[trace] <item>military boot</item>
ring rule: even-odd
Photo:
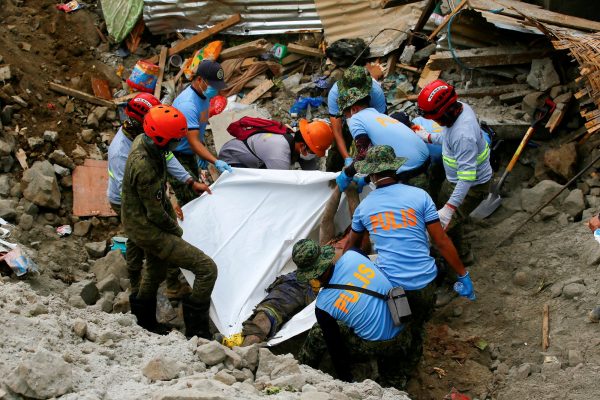
[[[208,339],[212,338],[209,327],[210,316],[209,315],[210,302],[202,303],[198,303],[191,301],[190,296],[186,296],[181,300],[182,304],[183,317],[185,324],[186,337],[196,336]]]
[[[271,322],[267,315],[263,312],[259,311],[252,319],[249,323],[244,324],[244,330],[251,333],[246,335],[242,344],[242,347],[249,346],[256,343],[260,343],[266,341],[271,330]]]
[[[149,300],[138,299],[135,293],[129,296],[131,311],[136,317],[139,325],[149,331],[162,335],[168,334],[171,330],[168,326],[158,323],[156,319],[156,309],[157,307],[156,298]]]

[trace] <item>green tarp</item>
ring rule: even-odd
[[[104,17],[111,40],[118,43],[124,40],[134,27],[142,14],[144,2],[144,0],[101,0],[101,4]]]

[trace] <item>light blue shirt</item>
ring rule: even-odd
[[[426,230],[427,224],[438,221],[439,217],[434,203],[430,196],[422,189],[398,183],[376,189],[367,196],[359,205],[355,211],[352,222],[352,230],[359,233],[368,230],[377,252],[377,258],[375,263],[388,278],[394,286],[401,286],[407,290],[417,290],[423,288],[436,277],[437,271],[434,259],[430,255],[429,243]]]
[[[107,192],[107,196],[110,203],[120,205],[121,203],[121,193],[122,183],[127,159],[133,142],[124,134],[121,126],[108,148],[108,166],[109,178]],[[170,175],[182,182],[186,182],[192,177],[172,154],[168,152],[167,157],[167,169]]]
[[[432,134],[438,134],[442,132],[442,127],[433,120],[426,119],[420,116],[412,120],[413,125],[419,125],[429,133]],[[434,164],[442,164],[442,146],[439,144],[435,144],[427,143],[428,151],[429,149],[430,161]]]
[[[397,336],[402,330],[404,326],[395,326],[392,319],[389,309],[385,300],[363,293],[345,290],[324,288],[319,292],[315,305],[352,329],[354,333],[363,339],[371,341],[388,340]],[[341,284],[362,287],[386,295],[393,286],[381,271],[366,257],[355,251],[349,250],[336,262],[330,284]]]
[[[372,107],[381,113],[385,113],[387,108],[385,96],[384,92],[379,83],[374,80],[372,86],[370,93],[370,107]],[[328,94],[327,102],[330,115],[340,117],[341,113],[338,106],[338,83],[336,82],[331,88]]]
[[[351,117],[347,122],[351,134],[354,139],[362,135],[367,135],[373,146],[378,145],[387,145],[392,146],[397,157],[404,157],[408,160],[399,168],[397,172],[402,172],[415,169],[421,167],[425,161],[429,158],[429,151],[426,145],[421,138],[414,133],[411,129],[399,121],[384,114],[379,112],[373,108],[365,108]]]
[[[190,85],[177,96],[172,105],[183,113],[187,119],[188,130],[199,130],[199,140],[204,141],[205,130],[208,122],[208,118],[210,101],[208,98],[201,98],[193,89]],[[181,140],[181,142],[175,151],[186,154],[193,154],[193,152],[186,137]]]

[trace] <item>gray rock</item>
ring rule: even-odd
[[[106,242],[107,241],[102,241],[98,242],[90,242],[85,244],[84,247],[90,257],[94,258],[98,258],[103,257],[106,253],[108,246]]]
[[[550,180],[543,180],[531,189],[523,189],[521,192],[521,205],[524,210],[528,212],[533,212],[541,205],[547,201],[559,191],[563,187],[559,184]],[[552,204],[557,205],[567,197],[568,193],[562,192]]]
[[[597,306],[588,313],[588,317],[590,322],[596,323],[600,322],[600,306]]]
[[[47,161],[36,161],[33,166],[24,172],[21,182],[21,187],[23,191],[23,195],[26,199],[39,206],[54,209],[59,209],[61,201],[61,194],[52,164]]]
[[[572,284],[565,285],[562,292],[563,297],[570,299],[580,296],[584,293],[585,289],[585,285],[578,283],[570,283]]]
[[[566,213],[570,216],[575,218],[581,214],[585,208],[585,202],[583,192],[579,189],[573,189],[568,195],[562,203],[561,207],[565,213]]]
[[[32,229],[34,221],[34,217],[32,215],[26,214],[22,214],[20,218],[19,219],[19,227],[24,231],[28,231]]]
[[[301,373],[295,373],[293,374],[281,376],[277,378],[271,380],[271,384],[274,386],[283,387],[291,387],[296,390],[300,391],[305,384],[306,384],[306,380],[305,376]]]
[[[531,115],[534,111],[543,101],[543,97],[544,97],[546,93],[538,91],[539,92],[533,92],[526,95],[524,97],[521,104],[521,108],[527,115]]]
[[[553,284],[550,289],[551,297],[554,298],[559,297],[562,293],[564,285],[562,282],[558,282],[554,284]]]
[[[39,137],[29,137],[28,139],[27,137],[27,142],[31,150],[36,150],[42,147],[44,143],[44,139]]]
[[[586,261],[588,266],[594,266],[600,264],[600,245],[595,241],[589,240],[586,246],[585,245],[586,250],[583,254],[587,254]]]
[[[330,400],[332,399],[329,393],[319,392],[309,392],[305,393],[303,392],[300,397],[301,400]]]
[[[99,292],[96,286],[93,281],[89,280],[83,280],[72,284],[67,290],[70,295],[69,297],[77,296],[81,298],[87,305],[95,304],[99,297]]]
[[[225,348],[225,352],[227,357],[224,363],[227,369],[239,369],[243,367],[243,360],[241,356],[232,350],[228,348]]]
[[[545,58],[543,59],[536,59],[532,61],[531,69],[529,74],[527,77],[527,83],[534,88],[541,91],[546,91],[552,87],[560,84],[560,80],[556,71],[550,58]]]
[[[44,399],[61,396],[71,391],[73,384],[71,367],[60,356],[42,349],[37,351],[34,355],[23,361],[9,374],[5,380],[5,384],[14,392],[29,398],[40,399]]]
[[[87,235],[89,232],[91,228],[91,221],[85,220],[87,221],[80,221],[74,224],[73,231],[73,235],[82,237]]]
[[[253,372],[256,370],[258,364],[259,356],[259,349],[258,345],[252,345],[245,347],[234,347],[233,351],[242,357],[242,363],[243,367],[248,369]]]
[[[152,396],[152,400],[231,400],[232,397],[223,395],[219,390],[214,390],[210,391],[197,388],[175,389],[169,388],[171,389],[165,389],[158,392]]]
[[[50,161],[66,168],[73,169],[75,168],[75,165],[73,161],[66,155],[64,151],[60,150],[55,150],[50,154],[49,159]]]
[[[600,209],[600,195],[587,195],[589,196],[585,196],[588,207],[595,209]]]
[[[115,250],[109,252],[106,256],[95,261],[90,271],[95,274],[98,281],[101,281],[111,274],[120,279],[124,279],[128,277],[126,262],[120,250]]]
[[[110,273],[110,274],[100,281],[97,284],[98,291],[101,293],[108,292],[112,292],[116,296],[121,290],[120,281],[114,274]],[[112,304],[111,309],[112,311]]]
[[[242,370],[238,370],[238,369],[232,371],[232,375],[236,378],[237,381],[242,382],[249,380],[254,380],[254,376],[252,372],[247,368],[243,368]]]
[[[86,150],[78,144],[75,148],[71,153],[72,157],[75,159],[84,159],[88,157],[88,154]]]
[[[571,349],[569,350],[568,351],[568,360],[569,366],[574,367],[584,362],[583,357],[580,351]]]
[[[36,316],[44,314],[48,314],[49,311],[47,306],[43,304],[39,303],[36,303],[32,309],[30,309],[29,314],[32,316]]]
[[[526,379],[531,373],[531,365],[527,363],[520,365],[516,372],[516,376],[515,377],[520,380]]]
[[[226,358],[225,347],[215,341],[211,341],[198,347],[196,352],[200,360],[208,366],[212,366],[223,362]]]
[[[273,380],[283,376],[293,375],[301,373],[298,362],[291,354],[275,356],[268,349],[262,348],[259,351],[259,364],[256,373],[256,378],[258,379],[262,376],[266,376]]]
[[[78,337],[83,338],[86,336],[87,330],[87,322],[79,318],[74,321],[72,328],[73,331]]]
[[[538,222],[547,220],[557,216],[560,213],[557,209],[551,205],[550,205],[546,207],[545,207],[534,217],[534,221]]]
[[[86,308],[87,305],[81,297],[76,295],[77,296],[72,296],[68,298],[68,304],[72,306],[73,307],[81,309]]]
[[[513,279],[513,283],[518,286],[526,286],[529,282],[529,277],[527,273],[522,271],[519,271],[514,274]]]
[[[86,121],[86,126],[93,128],[98,128],[99,126],[99,121],[97,116],[93,112],[89,114]]]
[[[9,175],[1,175],[0,178],[0,196],[5,197],[9,196],[12,188],[11,180]]]
[[[100,122],[104,121],[106,119],[108,111],[108,107],[102,106],[98,106],[100,107],[96,107],[93,111],[93,113]]]
[[[4,220],[11,221],[11,222],[15,220],[17,215],[16,211],[15,202],[11,200],[5,199],[1,200],[0,201],[0,217],[6,219]]]
[[[237,382],[237,379],[226,371],[227,370],[221,370],[214,375],[214,379],[226,384],[230,386]]]
[[[142,369],[142,373],[144,376],[152,381],[166,381],[171,380],[177,377],[184,366],[175,359],[164,355],[158,355],[149,361]]]
[[[96,134],[95,130],[91,129],[83,129],[81,133],[81,138],[87,143],[91,143],[95,140],[96,136]]]
[[[114,302],[113,303],[113,308],[112,312],[115,313],[126,313],[130,311],[129,294],[126,292],[120,292],[115,298]]]
[[[545,356],[541,369],[542,374],[547,375],[553,374],[561,370],[561,364],[555,356]]]
[[[56,142],[58,138],[58,132],[54,131],[46,130],[43,134],[43,139],[48,142]]]
[[[61,166],[57,164],[53,164],[53,166],[55,173],[59,176],[63,177],[68,176],[70,175],[70,171],[68,168]]]

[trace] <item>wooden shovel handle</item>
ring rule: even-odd
[[[534,127],[532,126],[530,127],[529,127],[520,144],[513,156],[509,164],[508,165],[506,170],[509,172],[513,169],[526,145],[533,134],[534,132]]]

